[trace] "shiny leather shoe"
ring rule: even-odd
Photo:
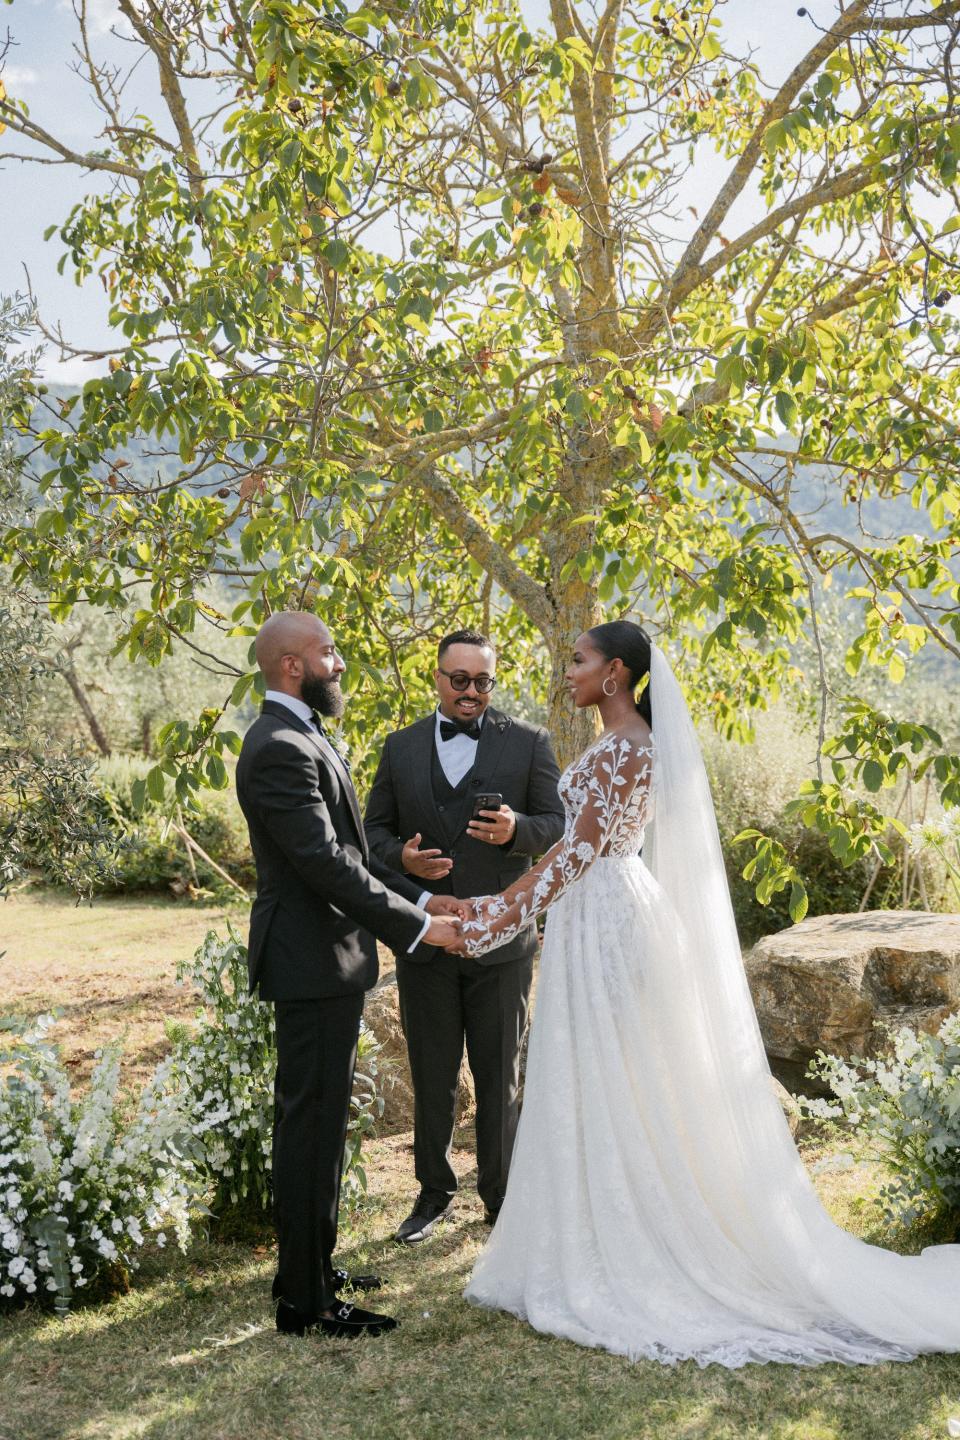
[[[408,1246],[418,1244],[430,1236],[436,1228],[453,1210],[453,1201],[449,1200],[439,1204],[434,1202],[427,1201],[420,1197],[409,1215],[398,1228],[394,1237],[397,1242]]]
[[[334,1284],[337,1290],[344,1289],[353,1289],[359,1291],[372,1291],[384,1288],[384,1282],[382,1278],[374,1274],[354,1274],[342,1269],[334,1269],[332,1273]],[[281,1284],[279,1275],[275,1275],[272,1284],[272,1297],[275,1301],[281,1299],[282,1295]]]
[[[347,1302],[337,1302],[331,1308],[330,1315],[305,1316],[281,1299],[278,1303],[276,1317],[276,1329],[281,1333],[303,1338],[310,1331],[336,1338],[359,1338],[364,1335],[379,1336],[397,1328],[398,1322],[392,1317],[364,1310]]]

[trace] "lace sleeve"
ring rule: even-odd
[[[603,737],[585,752],[571,773],[567,797],[575,808],[564,835],[535,865],[501,895],[480,897],[474,903],[477,918],[463,925],[466,952],[474,957],[506,943],[562,895],[600,855],[602,855],[629,807],[633,810],[645,808],[651,777],[649,746],[640,746],[630,738],[613,735]]]

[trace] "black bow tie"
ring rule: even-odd
[[[462,724],[452,720],[440,719],[440,734],[443,741],[449,740],[458,735],[464,735],[474,740],[478,740],[480,736],[480,722],[475,719],[467,724]]]

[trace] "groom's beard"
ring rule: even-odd
[[[301,696],[304,702],[323,717],[338,718],[344,713],[345,699],[338,681],[326,679],[306,671],[301,688]]]

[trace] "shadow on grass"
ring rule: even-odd
[[[118,1440],[130,1436],[158,1440],[250,1440],[259,1435],[294,1440],[502,1440],[591,1440],[941,1440],[949,1414],[960,1413],[960,1357],[934,1357],[875,1368],[751,1366],[739,1371],[631,1362],[536,1333],[512,1317],[476,1309],[462,1301],[463,1286],[489,1232],[480,1220],[474,1195],[465,1195],[460,1213],[417,1248],[398,1247],[389,1237],[404,1212],[404,1197],[395,1194],[367,1204],[344,1228],[337,1261],[349,1269],[379,1271],[388,1282],[377,1303],[403,1322],[391,1336],[353,1342],[279,1337],[274,1330],[270,1291],[275,1256],[265,1245],[199,1242],[188,1256],[150,1255],[131,1292],[110,1303],[83,1308],[62,1323],[29,1310],[0,1321],[0,1360],[5,1376],[1,1440]]]

